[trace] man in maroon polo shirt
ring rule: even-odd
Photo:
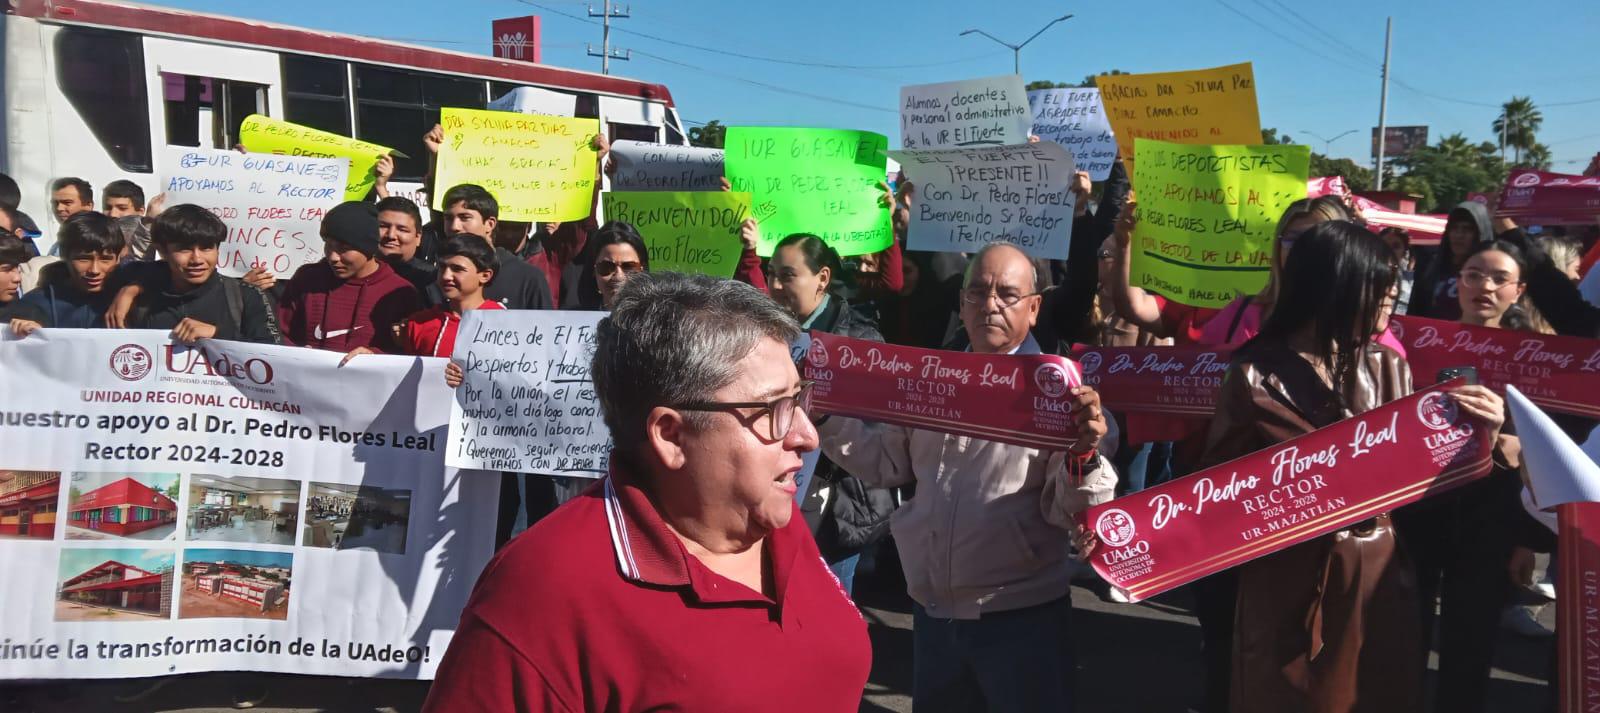
[[[669,273],[647,273],[631,278],[599,329],[592,369],[595,389],[615,444],[609,476],[502,548],[480,579],[426,702],[425,711],[746,711],[812,713],[857,710],[871,664],[865,623],[824,564],[793,502],[802,453],[817,447],[817,434],[805,411],[811,395],[790,361],[787,344],[800,330],[792,318],[767,297],[743,282]]]

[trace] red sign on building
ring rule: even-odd
[[[540,62],[540,19],[537,15],[493,20],[492,34],[493,53],[495,57],[536,63]]]

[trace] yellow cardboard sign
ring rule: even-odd
[[[600,129],[598,120],[457,108],[443,108],[440,117],[445,140],[437,159],[433,209],[445,210],[440,201],[449,188],[466,183],[481,185],[497,199],[500,220],[527,222],[559,222],[584,219],[592,213],[598,156],[591,142]]]
[[[1279,145],[1192,145],[1137,139],[1141,168],[1133,183],[1140,198],[1137,208],[1139,213],[1129,271],[1132,284],[1189,306],[1222,308],[1239,295],[1254,295],[1264,287],[1271,273],[1272,243],[1279,218],[1291,203],[1306,196],[1310,152],[1307,146]]]
[[[344,198],[347,202],[364,200],[377,180],[372,170],[380,158],[394,150],[383,146],[253,113],[245,119],[240,129],[240,142],[248,152],[322,158],[349,158],[350,165]]]
[[[1261,130],[1252,65],[1247,63],[1200,70],[1126,75],[1102,75],[1096,78],[1105,110],[1117,140],[1119,151],[1131,174],[1133,169],[1135,139],[1142,138],[1181,144],[1257,145],[1262,143]]]

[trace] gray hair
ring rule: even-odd
[[[962,286],[964,288],[970,285],[973,270],[989,252],[1001,249],[1008,249],[1013,250],[1023,257],[1031,270],[1029,284],[1037,291],[1044,289],[1040,283],[1038,265],[1025,251],[1010,242],[993,242],[983,246],[972,257],[968,263],[963,275]]]
[[[604,419],[619,455],[631,455],[644,443],[646,417],[652,408],[705,399],[740,376],[739,363],[765,337],[787,344],[801,333],[797,321],[762,292],[745,283],[706,276],[665,272],[639,274],[629,278],[618,294],[610,315],[599,322],[591,371]],[[705,414],[690,412],[684,416],[692,426],[703,427]]]

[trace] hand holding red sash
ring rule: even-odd
[[[1460,408],[1446,391],[1465,383],[1460,379],[1420,392],[1273,447],[1089,509],[1086,518],[1101,542],[1090,559],[1097,572],[1136,602],[1214,573],[1277,551],[1474,480],[1491,472],[1489,431]]]
[[[1426,383],[1443,368],[1468,366],[1476,368],[1481,383],[1501,393],[1507,385],[1514,385],[1536,404],[1550,410],[1590,417],[1600,417],[1600,389],[1594,388],[1600,373],[1600,340],[1539,334],[1406,316],[1394,316],[1390,328],[1406,347],[1407,360],[1418,383]]]
[[[1077,436],[1071,389],[1083,384],[1078,367],[1071,361],[1056,355],[1006,355],[921,349],[814,332],[803,362],[804,378],[815,382],[813,397],[816,411],[1054,451],[1071,451]]]

